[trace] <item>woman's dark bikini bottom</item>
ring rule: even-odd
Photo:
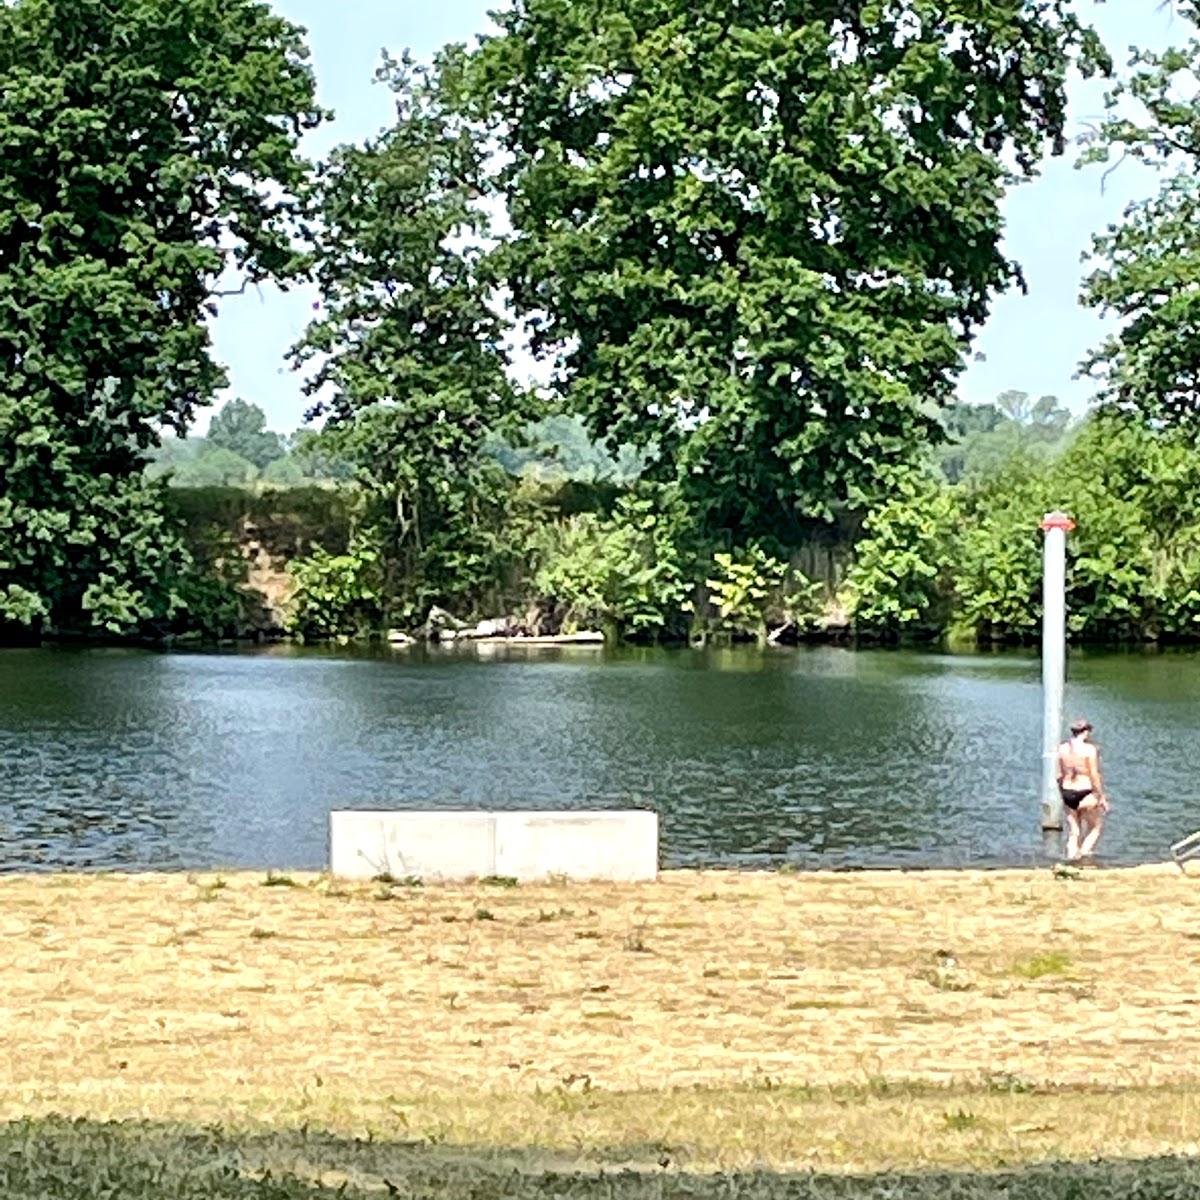
[[[1089,787],[1082,789],[1060,788],[1061,795],[1064,805],[1073,811],[1077,811],[1081,802],[1090,795],[1092,794],[1093,789]]]

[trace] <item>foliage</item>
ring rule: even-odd
[[[997,468],[952,487],[929,479],[868,515],[847,584],[854,598],[854,618],[859,629],[899,631],[920,626],[956,631],[983,639],[1032,640],[1041,622],[1042,538],[1038,525],[1044,512],[1061,507],[1075,516],[1078,527],[1069,540],[1067,599],[1069,626],[1074,636],[1092,640],[1200,638],[1200,448],[1191,429],[1151,429],[1132,417],[1104,412],[1086,421],[1074,441],[1054,460],[1018,453]]]
[[[1200,456],[1192,430],[1150,430],[1134,420],[1103,418],[1093,422],[1063,463],[1064,475],[1071,480],[1066,499],[1080,515],[1074,546],[1070,588],[1071,621],[1076,630],[1092,637],[1196,637],[1200,630]]]
[[[288,461],[300,468],[306,480],[338,482],[348,482],[354,478],[354,464],[340,455],[333,444],[334,438],[324,432],[308,428],[303,428],[294,432],[290,439]]]
[[[1134,52],[1132,77],[1109,95],[1109,114],[1085,155],[1085,162],[1111,162],[1113,155],[1152,165],[1165,175],[1156,196],[1127,210],[1124,221],[1094,240],[1095,269],[1084,285],[1084,301],[1119,319],[1119,328],[1085,361],[1084,370],[1100,382],[1104,400],[1123,411],[1177,423],[1194,423],[1200,415],[1200,151],[1200,39],[1193,37],[1184,47],[1161,52]],[[1179,7],[1193,23],[1200,22],[1200,7],[1193,1]]]
[[[213,548],[252,537],[274,558],[297,558],[315,544],[332,553],[343,553],[348,547],[356,514],[356,495],[353,490],[308,484],[299,487],[250,489],[227,487],[178,489],[167,494],[168,513],[183,525],[186,541],[194,556],[206,557]]]
[[[628,487],[637,480],[645,466],[645,456],[632,447],[622,446],[613,456],[591,439],[579,418],[560,414],[543,418],[527,427],[512,445],[502,439],[493,439],[489,450],[509,473],[549,482],[568,480],[591,484],[604,483]]]
[[[654,488],[628,494],[619,501],[611,519],[587,512],[535,530],[532,539],[533,585],[536,595],[556,614],[564,629],[602,626],[626,636],[656,636],[676,625],[687,592],[685,514],[675,489]]]
[[[162,516],[162,487],[142,478],[144,455],[164,428],[181,431],[224,381],[211,353],[208,325],[220,280],[287,280],[301,267],[293,242],[307,167],[297,152],[298,137],[320,119],[301,33],[257,0],[131,0],[119,3],[13,0],[0,9],[0,367],[0,619],[121,630],[172,612],[179,602],[165,582],[183,566],[183,550]]]
[[[802,631],[814,623],[822,609],[823,589],[783,561],[771,555],[759,544],[753,542],[739,553],[717,552],[713,556],[713,573],[706,581],[710,604],[716,611],[716,620],[704,623],[709,629],[721,633],[753,636],[761,645],[767,641],[770,624],[794,626]]]
[[[215,447],[205,442],[196,454],[173,466],[167,465],[169,486],[180,488],[244,487],[252,484],[260,478],[260,472],[253,463],[228,449]]]
[[[252,623],[252,598],[242,589],[246,581],[247,565],[232,537],[222,537],[207,545],[205,554],[199,554],[194,546],[188,546],[192,553],[190,561],[185,565],[175,583],[178,607],[172,624],[175,632],[218,638],[239,637]]]
[[[921,474],[901,477],[894,496],[864,519],[862,540],[856,545],[854,562],[846,582],[853,619],[862,628],[892,632],[915,626],[944,625],[952,608],[954,596],[954,569],[958,556],[960,534],[956,498],[952,491],[939,481]]]
[[[281,435],[266,430],[266,415],[260,407],[240,399],[228,401],[212,418],[206,440],[213,446],[235,454],[252,463],[260,472],[285,455],[286,449]]]
[[[289,440],[276,433],[265,434],[267,438],[276,440],[283,451],[282,456],[273,458],[262,471],[250,460],[204,437],[166,438],[152,450],[144,472],[151,479],[165,479],[171,488],[248,487],[257,483],[278,487],[296,487],[315,482],[349,482],[353,473],[353,467],[331,450],[329,437],[310,429],[300,429]]]
[[[991,294],[1020,276],[1002,252],[999,202],[1006,179],[1033,171],[1046,146],[1061,151],[1066,75],[1073,60],[1089,71],[1104,55],[1064,0],[1017,0],[967,7],[920,0],[845,6],[748,0],[732,12],[726,0],[521,0],[497,15],[501,33],[485,40],[469,62],[470,95],[499,152],[493,185],[505,199],[512,230],[495,259],[536,354],[553,362],[557,389],[598,438],[656,451],[651,477],[678,483],[705,533],[789,538],[799,517],[878,497],[884,468],[904,462],[936,435],[935,406],[950,399],[968,338],[987,316]]]
[[[935,449],[935,460],[946,478],[952,483],[993,473],[1014,457],[1021,456],[1048,462],[1063,448],[1069,435],[1070,413],[1052,396],[1044,396],[1033,403],[1025,392],[1006,391],[992,404],[973,405],[960,403],[949,406],[941,415],[947,441]]]
[[[954,570],[956,597],[954,623],[960,631],[991,640],[1021,640],[1035,637],[1041,618],[1042,546],[1041,519],[1050,508],[1071,506],[1056,501],[1052,480],[1063,472],[1057,467],[1052,473],[1040,459],[1019,453],[985,478],[965,485],[959,503],[961,536],[957,541]]]
[[[327,444],[351,464],[365,494],[372,545],[383,558],[386,594],[393,617],[410,622],[428,603],[475,595],[502,575],[506,551],[497,517],[505,496],[501,471],[484,452],[489,436],[505,434],[518,418],[528,415],[506,377],[505,326],[493,309],[492,285],[481,265],[490,230],[477,201],[482,188],[481,146],[454,106],[460,57],[447,51],[432,69],[418,68],[408,58],[386,62],[379,76],[395,92],[397,124],[371,143],[338,149],[322,172],[319,188],[323,230],[318,274],[323,310],[295,351],[296,364],[315,367],[307,386],[317,400],[313,413],[328,413]]]
[[[363,635],[380,629],[383,619],[384,600],[382,571],[379,552],[357,540],[344,554],[331,554],[317,546],[306,556],[289,563],[288,570],[293,582],[293,591],[286,620],[288,630],[310,638]]]

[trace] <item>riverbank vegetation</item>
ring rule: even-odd
[[[1026,871],[820,874],[667,872],[656,885],[418,885],[405,879],[352,884],[321,877],[252,875],[28,877],[0,880],[6,926],[9,1053],[0,1067],[0,1179],[7,1195],[162,1194],[256,1197],[391,1194],[423,1196],[874,1196],[1051,1197],[1191,1194],[1200,1129],[1199,1038],[1188,974],[1200,901],[1193,878],[1170,868],[1062,874]]]
[[[419,629],[432,608],[447,610],[467,625],[492,617],[497,633],[544,634],[595,628],[627,640],[873,638],[930,638],[1009,643],[1033,640],[1040,626],[1041,553],[1040,514],[1058,508],[1080,515],[1067,575],[1071,635],[1088,641],[1193,641],[1200,633],[1200,456],[1191,429],[1151,426],[1105,410],[1070,428],[1050,397],[1039,402],[1051,419],[1006,416],[995,406],[950,409],[947,420],[979,421],[894,480],[890,498],[861,514],[843,513],[837,522],[811,521],[803,546],[759,538],[740,546],[704,539],[678,489],[639,478],[620,480],[596,470],[588,442],[564,464],[552,443],[540,454],[503,448],[479,461],[490,485],[450,528],[435,520],[399,560],[387,529],[391,515],[356,478],[277,486],[171,489],[170,511],[187,514],[187,543],[206,568],[194,577],[211,590],[188,604],[189,618],[216,634],[237,634],[254,611],[245,548],[267,546],[285,581],[278,628],[311,637],[370,637],[390,628]],[[515,475],[501,467],[505,456],[519,464]],[[337,439],[313,438],[314,450]]]

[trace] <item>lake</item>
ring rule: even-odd
[[[699,651],[505,648],[355,652],[276,647],[218,654],[55,648],[0,650],[0,870],[230,868],[320,869],[327,864],[327,813],[340,807],[653,808],[661,815],[663,865],[820,868],[1029,865],[1048,855],[1039,826],[1040,668],[1036,656],[822,648]],[[1171,842],[1200,826],[1194,766],[1200,705],[1200,657],[1194,653],[1073,653],[1067,690],[1067,714],[1084,713],[1095,723],[1114,807],[1100,857],[1106,863],[1163,859]]]

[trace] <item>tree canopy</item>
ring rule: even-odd
[[[994,403],[980,404],[954,403],[942,412],[946,440],[934,450],[934,458],[950,483],[991,474],[1016,456],[1044,462],[1064,446],[1071,423],[1070,413],[1052,396],[1043,396],[1034,402],[1024,391],[1009,390],[1002,393]]]
[[[1109,114],[1085,156],[1087,161],[1109,163],[1114,170],[1126,157],[1156,167],[1163,176],[1157,195],[1129,207],[1123,220],[1094,241],[1095,267],[1084,287],[1084,301],[1120,318],[1120,328],[1088,358],[1083,369],[1101,384],[1101,396],[1108,404],[1152,420],[1194,424],[1200,417],[1200,40],[1195,35],[1183,46],[1160,53],[1135,52],[1133,77],[1109,96]],[[1200,24],[1200,6],[1193,2],[1178,7],[1193,24]]]
[[[327,415],[330,445],[354,464],[371,506],[370,518],[382,538],[400,610],[425,608],[456,584],[467,589],[498,545],[480,510],[492,502],[501,470],[485,451],[490,438],[511,428],[524,409],[506,374],[508,327],[493,305],[494,284],[486,269],[490,224],[477,202],[482,191],[483,147],[456,100],[462,56],[449,51],[429,70],[406,58],[385,63],[380,74],[396,95],[397,124],[373,141],[336,150],[322,171],[318,186],[322,227],[316,276],[322,292],[321,313],[295,351],[296,364],[313,368],[307,387],[314,400],[313,414]]]
[[[208,403],[225,378],[211,351],[208,326],[216,294],[240,281],[288,280],[302,264],[295,246],[308,167],[297,151],[299,136],[320,119],[302,34],[258,0],[12,0],[0,6],[0,620],[124,628],[173,609],[170,581],[180,562],[178,544],[163,522],[157,485],[143,477],[144,457],[164,427],[184,432],[197,407]]]
[[[650,474],[680,483],[708,529],[785,536],[800,517],[877,497],[890,472],[938,433],[936,408],[951,397],[966,345],[987,314],[992,294],[1021,278],[1002,251],[1000,200],[1006,181],[1031,174],[1045,148],[1062,151],[1066,72],[1104,63],[1103,51],[1065,0],[1009,0],[967,8],[941,0],[891,0],[851,6],[811,0],[619,0],[517,0],[467,65],[474,117],[489,129],[512,232],[496,257],[516,313],[528,323],[535,352],[555,363],[557,391],[598,437],[656,450]]]
[[[266,415],[259,406],[240,399],[228,401],[212,419],[206,439],[213,445],[237,455],[251,463],[261,471],[286,454],[286,447],[280,434],[266,430]]]

